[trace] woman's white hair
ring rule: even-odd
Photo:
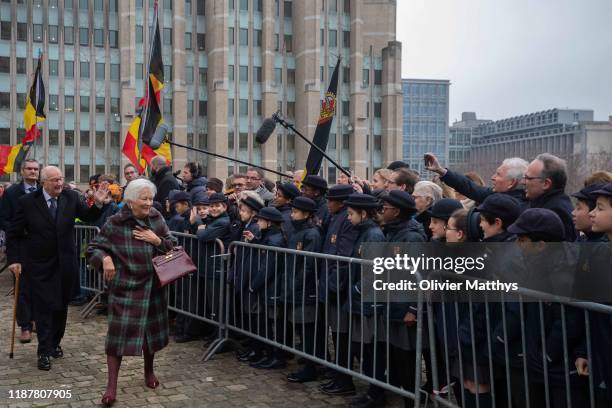
[[[432,199],[432,204],[439,200],[443,197],[443,192],[440,186],[430,181],[420,181],[415,184],[414,190],[414,195],[421,195]]]
[[[129,182],[124,191],[124,201],[126,202],[133,201],[137,200],[140,194],[143,189],[148,189],[154,197],[157,191],[157,190],[155,185],[150,181],[144,178],[138,178]]]

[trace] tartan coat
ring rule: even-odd
[[[107,255],[112,257],[116,272],[114,278],[108,283],[108,330],[105,349],[107,354],[116,356],[133,355],[141,355],[145,341],[151,352],[159,351],[167,345],[169,340],[167,297],[166,289],[157,289],[157,280],[152,261],[153,257],[169,251],[176,244],[176,239],[171,235],[163,217],[157,210],[151,208],[149,216],[145,220],[136,219],[128,207],[124,205],[120,212],[111,217],[88,247],[87,252],[88,261],[96,269],[102,272],[102,260]],[[137,225],[149,228],[161,238],[162,242],[158,248],[149,243],[133,238],[133,231]]]

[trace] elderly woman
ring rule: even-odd
[[[146,387],[155,388],[160,384],[153,371],[154,353],[168,345],[168,321],[166,291],[157,287],[152,258],[172,249],[175,242],[161,214],[153,206],[153,198],[157,191],[153,183],[145,179],[135,179],[129,183],[125,190],[124,198],[125,204],[120,212],[111,217],[88,248],[87,253],[90,264],[98,270],[102,269],[108,285],[108,330],[105,349],[107,354],[108,374],[107,388],[101,403],[110,407],[115,401],[119,368],[123,356],[144,354],[144,375]]]
[[[417,211],[416,221],[420,222],[423,226],[428,237],[428,242],[431,238],[431,230],[429,229],[430,219],[430,215],[429,210],[434,203],[443,198],[443,192],[440,186],[435,183],[428,181],[419,181],[414,188],[413,196],[415,200],[415,204]]]

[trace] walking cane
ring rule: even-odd
[[[16,317],[17,305],[19,290],[19,286],[20,274],[16,274],[15,286],[14,293],[14,300],[13,315],[12,328],[11,347],[9,357],[11,359],[13,359],[14,351],[14,346],[16,326]]]

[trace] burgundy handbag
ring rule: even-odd
[[[158,287],[161,288],[181,278],[197,271],[197,269],[192,260],[181,246],[175,246],[172,250],[165,254],[154,257],[153,262],[154,268],[158,278]]]

